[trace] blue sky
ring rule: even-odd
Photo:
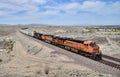
[[[0,24],[36,24],[43,24],[60,25],[120,25],[120,0],[0,0]]]

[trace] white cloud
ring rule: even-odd
[[[7,0],[3,2],[8,2],[16,4],[22,4],[31,3],[44,4],[50,0]]]
[[[80,10],[78,9],[79,7],[79,3],[75,2],[71,2],[73,3],[63,4],[59,4],[55,6],[48,6],[50,5],[43,7],[50,10],[58,10],[56,11],[60,10],[58,11],[62,10],[66,12],[67,13],[76,13],[76,11]]]
[[[89,13],[90,12],[98,14],[120,14],[120,1],[115,2],[113,3],[114,2],[109,3],[108,1],[108,3],[103,1],[96,1],[94,0],[84,1],[81,3],[75,1],[67,3],[62,4],[48,5],[47,4],[48,1],[54,1],[52,0],[20,0],[22,1],[18,0],[5,0],[2,2],[0,2],[0,9],[3,9],[1,10],[0,11],[0,16],[6,16],[4,17],[11,16],[20,16],[18,15],[14,15],[14,13],[16,13],[20,11],[26,11],[26,13],[22,16],[20,17],[31,17],[32,19],[32,15],[34,17],[38,17],[50,15],[58,15],[62,14],[60,12],[61,10],[65,12],[67,14],[74,15],[72,14],[77,14],[79,10],[80,11],[85,11]],[[38,10],[43,9],[44,7],[45,11],[40,11]],[[36,5],[38,4],[42,6],[40,6]]]
[[[81,10],[87,11],[96,12],[103,9],[106,5],[106,3],[105,2],[97,1],[84,1],[82,5],[81,6]]]
[[[56,15],[60,12],[57,10],[48,10],[44,12],[43,13],[43,14],[50,15]]]
[[[33,0],[31,1],[39,4],[44,4],[49,0]]]
[[[26,14],[24,15],[32,15],[32,17],[34,13],[36,16],[36,14],[40,14],[39,9],[42,9],[41,5],[42,7],[44,3],[45,4],[49,1],[53,1],[51,0],[20,0],[22,1],[18,0],[2,0],[0,3],[0,12],[1,10],[0,16],[6,16],[7,18],[8,15],[12,15],[21,11],[26,11]],[[53,11],[49,10],[45,12],[45,14],[49,14],[49,15],[52,14],[53,13],[54,15],[56,11],[57,12],[56,10],[52,12]],[[48,13],[50,12],[50,14]],[[43,15],[43,12],[42,13]]]
[[[120,14],[120,2],[114,2],[116,3],[111,3],[113,4],[109,5],[109,11],[112,13],[116,13]]]
[[[66,5],[64,5],[64,9],[69,10],[73,10],[78,9],[79,5],[79,3],[75,2],[74,3],[70,3]]]
[[[22,3],[23,3],[25,4],[17,4],[3,2],[0,3],[0,9],[2,10],[0,10],[2,13],[0,13],[1,17],[3,15],[4,16],[11,15],[20,11],[32,12],[40,10],[39,9],[39,7],[34,4],[27,2],[29,3],[25,3],[24,2],[25,1],[21,2]],[[20,2],[17,2],[18,0],[14,0],[13,3],[15,1],[15,3],[18,3]],[[1,14],[3,13],[7,13],[5,14]],[[11,2],[12,2],[12,1],[11,0]]]
[[[0,12],[0,16],[5,16],[7,14],[5,12],[1,11]]]
[[[7,2],[15,4],[22,4],[30,2],[30,0],[6,0],[6,2]]]
[[[81,9],[79,10],[90,12],[101,14],[111,14],[114,13],[112,14],[120,13],[120,2],[116,2],[112,3],[111,1],[111,3],[107,3],[102,1],[87,1],[83,2],[83,4],[81,5]]]
[[[17,12],[22,10],[22,8],[21,7],[12,5],[8,3],[0,3],[0,8],[1,10],[0,11],[3,13],[0,13],[0,16],[5,16],[10,15]],[[4,13],[6,14],[1,14]]]
[[[66,12],[67,13],[74,13],[74,14],[78,12],[79,11],[83,11],[90,12],[98,14],[116,14],[120,13],[120,1],[114,2],[110,2],[98,1],[94,0],[91,0],[87,1],[82,2],[84,3],[74,2],[64,4],[60,4],[53,6],[48,6],[50,5],[43,7],[50,10],[62,10]]]

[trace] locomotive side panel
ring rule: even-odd
[[[53,38],[51,36],[47,36],[46,34],[45,38],[46,40],[53,41]]]
[[[42,34],[41,39],[49,43],[52,43],[53,41],[53,37],[48,35],[43,35]]]
[[[54,37],[53,38],[53,42],[60,44],[64,44],[64,41],[66,40],[61,39],[57,37],[58,38]]]
[[[64,43],[64,45],[69,46],[76,49],[89,53],[94,53],[92,52],[97,53],[97,51],[92,51],[93,48],[87,45],[86,45],[72,41],[66,40]]]

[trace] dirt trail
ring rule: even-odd
[[[33,63],[39,64],[40,63],[46,63],[50,62],[45,60],[31,55],[26,52],[23,47],[19,41],[16,41],[14,49],[15,54],[15,58],[10,62],[6,64],[3,65],[6,66],[13,66],[13,67],[17,65],[21,65],[19,66],[24,65],[28,65],[32,64],[33,66]]]

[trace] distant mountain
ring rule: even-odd
[[[18,24],[14,25],[8,24],[0,24],[0,26],[84,26],[88,27],[86,26],[91,27],[120,27],[120,25],[56,25],[44,24]]]

